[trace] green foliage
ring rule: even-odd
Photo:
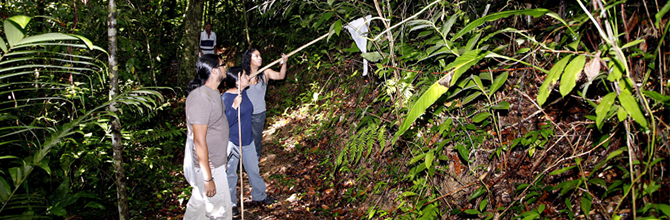
[[[4,88],[3,94],[14,97],[11,101],[2,103],[2,115],[9,114],[15,115],[12,120],[2,120],[3,127],[0,131],[0,144],[6,146],[2,158],[11,161],[10,166],[0,169],[0,198],[2,202],[1,214],[9,216],[17,214],[36,217],[51,215],[64,217],[68,216],[67,208],[75,204],[82,198],[86,198],[83,207],[97,209],[105,209],[96,201],[97,196],[85,191],[73,193],[71,181],[70,158],[67,150],[80,144],[74,139],[88,136],[86,129],[99,123],[100,118],[119,117],[109,113],[106,108],[113,102],[125,105],[128,111],[140,111],[144,108],[152,108],[162,101],[162,96],[155,91],[138,88],[122,90],[120,94],[112,99],[97,95],[106,93],[103,62],[91,56],[92,49],[104,52],[100,47],[95,46],[85,37],[70,34],[50,33],[34,35],[24,34],[28,29],[31,18],[24,16],[16,16],[4,21],[7,44],[0,59],[0,87]],[[84,146],[101,141],[98,136]],[[80,49],[67,51],[67,47]],[[33,172],[38,168],[45,172]]]

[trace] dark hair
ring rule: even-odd
[[[247,75],[251,75],[251,70],[250,66],[251,62],[251,59],[253,52],[258,51],[258,50],[254,48],[249,48],[251,49],[246,50],[243,56],[242,64],[242,68],[243,68]],[[260,73],[256,75],[257,81],[260,83],[265,83],[265,81],[263,79],[263,74],[260,74]]]
[[[205,84],[205,83],[209,78],[212,70],[219,66],[219,59],[217,55],[211,54],[205,54],[198,59],[196,63],[196,77],[190,81],[187,89],[187,93],[189,93],[193,90]]]
[[[221,82],[220,87],[220,88],[224,89],[237,88],[237,86],[236,82],[239,81],[238,74],[238,73],[245,74],[241,72],[243,71],[243,68],[239,66],[234,66],[236,67],[231,67],[227,69],[226,74],[227,75],[225,79]]]

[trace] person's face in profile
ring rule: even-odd
[[[261,55],[259,51],[255,51],[252,53],[251,60],[252,61],[251,64],[255,67],[260,67],[262,64],[262,59]]]

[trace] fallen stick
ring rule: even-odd
[[[308,43],[293,51],[286,55],[288,57],[289,57],[300,51],[313,44],[325,38],[330,34],[328,33],[327,33],[312,41]],[[280,58],[258,70],[255,74],[250,75],[250,78],[252,78],[258,74],[269,68],[274,65],[278,63],[283,59],[281,58]]]

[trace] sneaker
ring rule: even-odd
[[[237,206],[233,206],[232,209],[232,215],[234,216],[238,216],[240,215],[240,211],[238,207]]]
[[[276,199],[270,196],[266,196],[266,198],[265,199],[261,201],[256,201],[259,202],[264,205],[268,205],[272,204],[276,202]]]

